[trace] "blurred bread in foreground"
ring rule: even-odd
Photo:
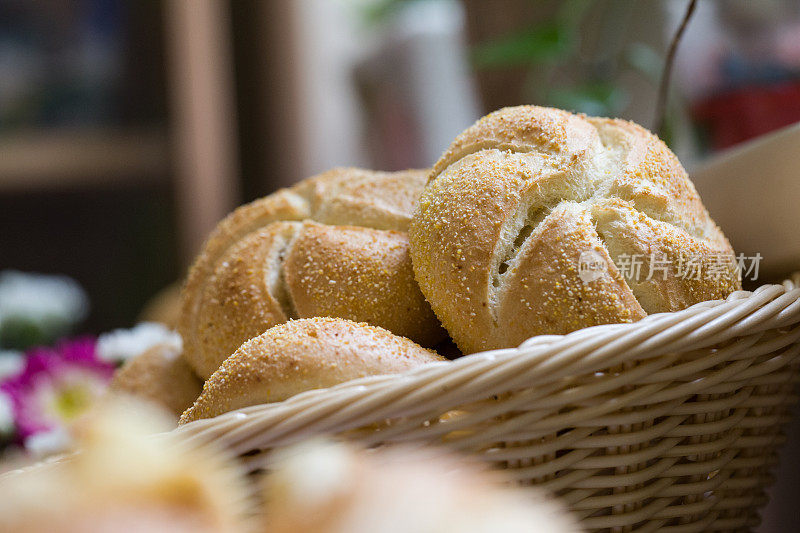
[[[153,322],[160,323],[171,329],[176,329],[179,321],[181,304],[181,295],[182,283],[177,282],[164,288],[154,295],[144,306],[139,316],[139,322]]]
[[[433,345],[447,336],[419,289],[414,278],[406,233],[415,202],[424,184],[427,171],[378,172],[352,168],[339,168],[321,174],[238,208],[221,222],[211,234],[191,269],[183,292],[179,330],[184,340],[186,358],[202,378],[206,379],[244,342],[273,326],[294,318],[333,316],[374,324],[425,345]]]
[[[173,344],[158,344],[129,360],[116,371],[109,386],[109,392],[129,394],[161,405],[179,417],[194,401],[200,394],[203,383],[186,361],[183,359],[180,347]]]
[[[540,491],[509,487],[499,472],[489,472],[478,465],[440,450],[393,448],[367,451],[343,444],[315,441],[280,450],[274,459],[272,473],[266,477],[264,522],[263,533],[397,533],[437,533],[447,531],[463,533],[518,533],[535,531],[539,533],[571,533],[580,531],[578,525],[563,507]]]
[[[337,318],[314,318],[295,320],[274,327],[243,344],[205,383],[202,392],[195,402],[181,417],[182,424],[203,418],[210,418],[229,411],[257,404],[282,401],[303,391],[329,387],[349,380],[367,376],[398,373],[431,362],[445,360],[433,351],[423,348],[410,340],[393,334],[381,328]]]
[[[147,406],[118,399],[108,403],[81,423],[77,432],[78,452],[57,462],[41,464],[0,476],[0,531],[15,531],[31,533],[106,533],[181,532],[192,533],[245,533],[250,506],[250,495],[240,470],[213,450],[190,447],[169,435],[152,435],[173,426],[168,416]]]

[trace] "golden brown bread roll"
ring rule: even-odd
[[[336,169],[307,180],[238,209],[221,222],[212,234],[191,270],[184,290],[179,330],[184,339],[185,357],[200,376],[206,378],[243,342],[288,319],[324,315],[369,322],[429,346],[446,336],[414,280],[406,232],[413,205],[424,183],[425,171],[410,171],[390,173],[350,169]]]
[[[243,344],[234,354],[230,356],[206,382],[198,399],[180,418],[181,424],[204,418],[210,418],[229,411],[257,404],[281,401],[306,390],[322,388],[365,376],[397,373],[431,362],[445,360],[434,352],[380,328],[337,318],[313,318],[289,321],[273,328]]]
[[[517,345],[537,334],[561,334],[596,324],[636,321],[649,313],[675,311],[705,300],[721,298],[740,288],[732,250],[726,238],[711,219],[677,158],[656,136],[635,124],[617,119],[593,118],[548,108],[521,106],[492,112],[461,134],[436,164],[418,204],[409,231],[414,270],[419,286],[447,330],[464,353]],[[704,273],[698,280],[677,271],[691,261]]]
[[[449,531],[463,533],[529,533],[571,533],[582,531],[577,522],[559,502],[535,488],[512,488],[501,472],[490,472],[483,466],[444,450],[398,447],[364,450],[344,444],[312,441],[290,447],[273,454],[270,474],[266,476],[264,524],[263,533],[346,533],[401,532],[430,533]]]
[[[179,347],[168,344],[158,344],[129,360],[116,371],[109,387],[110,393],[123,393],[142,398],[163,406],[172,413],[178,416],[191,405],[201,392],[203,383],[183,358]]]

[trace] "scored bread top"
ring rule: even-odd
[[[650,269],[650,259],[665,257],[674,263],[687,256],[709,269],[719,255],[731,260],[734,254],[727,240],[711,219],[677,158],[657,137],[638,125],[622,120],[586,117],[555,109],[524,106],[493,112],[462,133],[435,165],[417,207],[409,232],[414,272],[419,285],[443,325],[464,352],[515,346],[536,334],[561,334],[591,325],[638,320],[648,313],[677,310],[700,301],[725,297],[740,286],[732,264],[716,279],[680,279],[674,272],[651,279],[632,279],[618,268],[620,258],[638,255],[645,276]],[[583,251],[608,266],[602,277],[586,282],[579,277],[579,260]]]
[[[205,285],[196,317],[201,326],[193,359],[209,375],[245,341],[286,320],[305,317],[332,316],[370,323],[425,344],[433,344],[445,334],[415,282],[405,233],[351,226],[332,226],[306,221],[302,222],[275,222],[242,238],[225,253]]]
[[[225,358],[244,341],[275,324],[296,316],[293,302],[286,288],[283,264],[290,243],[300,234],[305,235],[294,222],[313,220],[323,224],[357,226],[373,230],[405,232],[411,219],[413,206],[425,182],[427,171],[380,172],[351,168],[338,168],[302,181],[298,184],[238,208],[222,221],[211,234],[191,269],[183,291],[179,331],[184,338],[185,356],[201,377],[207,378]],[[422,343],[443,337],[441,327],[416,286],[408,258],[406,268],[411,285],[400,296],[401,304],[408,304],[410,309],[423,308],[418,317],[376,323],[389,328],[405,319],[396,333],[413,336]],[[372,316],[361,307],[346,317],[369,321]],[[410,329],[413,322],[419,326],[418,330]],[[240,243],[249,236],[253,236],[246,244]]]
[[[292,190],[308,200],[310,214],[306,217],[322,224],[360,226],[375,229],[401,231],[406,232],[412,216],[415,203],[426,181],[428,170],[408,170],[393,172],[376,171],[354,168],[337,168],[299,182]]]
[[[445,360],[434,352],[421,347],[408,339],[395,335],[384,329],[339,318],[310,318],[290,321],[272,328],[245,343],[219,367],[206,382],[198,399],[181,417],[181,424],[204,418],[210,418],[229,411],[252,405],[281,401],[306,390],[329,387],[352,379],[373,375],[398,373],[426,363]]]

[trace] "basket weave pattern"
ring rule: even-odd
[[[435,363],[400,375],[365,378],[327,389],[304,393],[280,403],[255,406],[181,427],[178,431],[194,442],[218,441],[242,456],[250,471],[267,467],[267,450],[319,434],[337,434],[372,445],[400,442],[443,443],[487,460],[524,485],[537,484],[560,496],[589,531],[671,531],[748,530],[759,523],[758,511],[766,502],[765,491],[795,396],[800,356],[800,275],[791,282],[764,286],[753,292],[736,292],[724,301],[705,302],[680,312],[652,315],[637,323],[597,326],[566,335],[533,337],[518,348],[470,355],[451,363]]]

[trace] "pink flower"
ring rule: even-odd
[[[26,353],[26,365],[20,373],[0,384],[0,391],[4,392],[11,398],[16,426],[18,440],[22,442],[29,437],[39,432],[56,430],[65,426],[81,414],[104,392],[115,366],[97,359],[94,338],[81,338],[60,343],[54,348],[35,348]]]

